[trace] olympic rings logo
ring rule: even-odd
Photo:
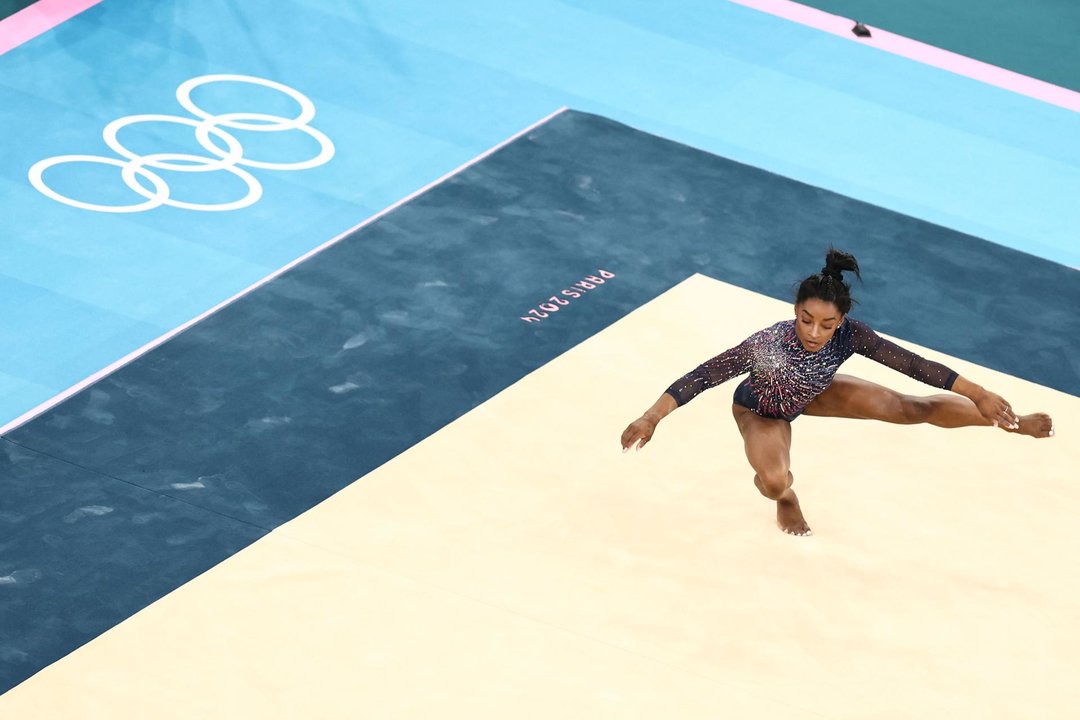
[[[117,213],[141,212],[164,206],[201,211],[224,211],[240,209],[254,204],[262,197],[263,185],[245,167],[269,170],[304,170],[325,164],[334,156],[335,148],[328,136],[307,124],[315,117],[315,105],[305,95],[283,84],[257,77],[233,74],[211,74],[188,79],[177,88],[176,97],[180,105],[194,117],[157,114],[132,115],[110,122],[103,131],[104,142],[119,158],[90,155],[66,155],[51,157],[35,163],[29,170],[29,180],[36,189],[47,197],[73,207],[100,212]],[[43,174],[51,168],[69,163],[92,163],[120,167],[122,180],[131,190],[145,198],[144,202],[127,205],[104,205],[78,200],[59,193],[46,184]],[[191,96],[194,89],[202,85],[220,82],[247,83],[271,88],[293,99],[300,107],[299,113],[291,118],[252,112],[237,112],[213,115],[194,104]],[[152,170],[166,170],[187,173],[225,171],[242,180],[247,185],[247,193],[241,199],[214,204],[186,202],[172,198],[170,188],[163,178]],[[158,153],[140,155],[125,147],[117,137],[121,129],[139,123],[167,123],[191,126],[199,144],[210,156],[181,153]],[[301,131],[314,139],[321,148],[315,157],[297,162],[272,162],[247,159],[240,141],[226,129],[259,132]]]

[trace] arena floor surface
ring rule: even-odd
[[[1065,568],[1078,545],[1070,530],[1080,497],[1068,484],[1078,456],[1068,439],[1080,418],[1080,245],[1080,96],[1060,67],[1026,46],[1012,55],[924,33],[932,16],[882,19],[870,40],[844,35],[848,19],[785,2],[684,2],[677,12],[640,2],[390,3],[278,0],[252,7],[226,0],[38,2],[0,21],[0,207],[0,286],[6,351],[1,369],[0,713],[5,717],[670,717],[751,717],[1071,716],[1080,588]],[[794,422],[793,472],[814,537],[786,537],[752,484],[725,385],[675,413],[643,452],[622,455],[617,436],[676,376],[790,312],[792,284],[818,268],[829,244],[854,252],[864,269],[854,317],[1008,398],[1018,410],[1053,414],[1058,437],[1041,442],[984,428],[951,430],[805,417]],[[841,370],[915,394],[937,392],[857,356]],[[1060,60],[1052,33],[1041,52]]]

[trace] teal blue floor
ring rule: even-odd
[[[7,17],[33,4],[35,0],[0,0],[0,19]]]
[[[936,0],[908,0],[901,2],[886,0],[809,0],[802,3],[836,15],[854,19],[922,42],[1080,92],[1080,4],[1069,0],[953,0],[947,3]]]

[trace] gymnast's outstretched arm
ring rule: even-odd
[[[867,324],[849,319],[855,332],[855,351],[873,360],[931,386],[953,391],[971,400],[985,419],[996,426],[1011,429],[1019,429],[1019,421],[1008,402],[1000,396],[960,376],[943,364],[928,360],[878,335]]]
[[[685,404],[705,390],[716,386],[731,378],[749,371],[751,359],[751,344],[759,332],[738,345],[706,361],[674,382],[643,415],[628,426],[621,436],[621,442],[624,452],[637,442],[637,449],[641,449],[650,441],[658,423],[675,409]]]

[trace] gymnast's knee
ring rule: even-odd
[[[766,497],[773,500],[778,500],[792,484],[792,478],[791,473],[785,470],[762,473],[755,474],[755,484],[761,493]]]

